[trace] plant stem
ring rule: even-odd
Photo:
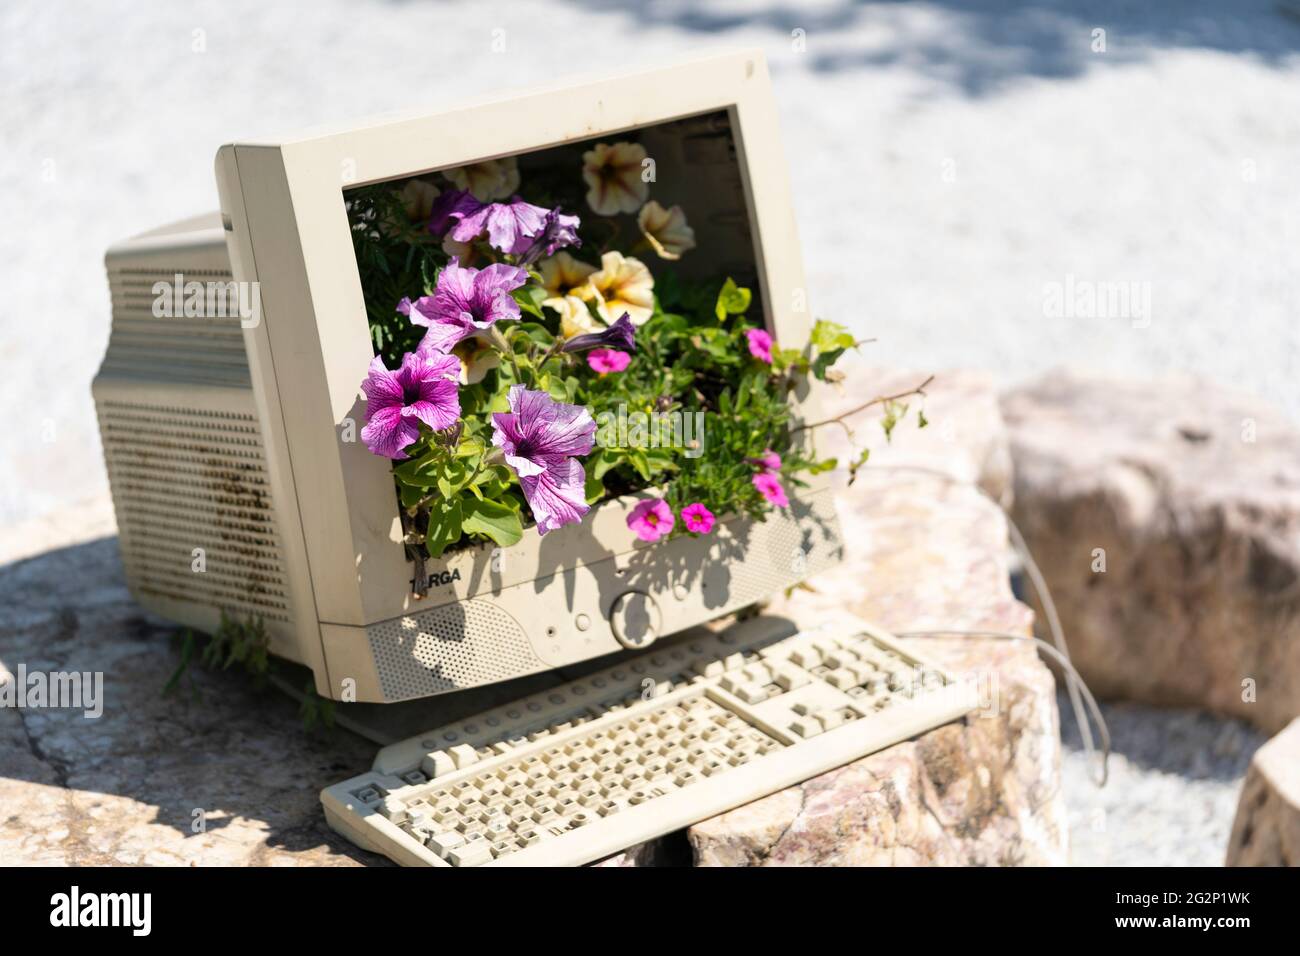
[[[791,434],[804,430],[809,430],[833,423],[843,424],[844,419],[877,405],[899,400],[914,395],[923,397],[926,393],[924,389],[934,381],[935,376],[931,375],[919,385],[907,390],[891,395],[877,397],[865,403],[831,418],[814,423],[799,425],[791,430]]]

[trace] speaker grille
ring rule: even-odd
[[[384,697],[390,702],[440,693],[459,688],[504,680],[547,668],[534,653],[524,631],[509,613],[491,603],[471,600],[368,626],[367,633]]]
[[[768,521],[754,525],[751,533],[762,540],[751,543],[749,558],[740,562],[733,568],[726,607],[733,609],[770,597],[804,579],[829,569],[842,560],[843,551],[833,499],[829,493],[814,497],[812,506],[799,499],[792,500],[791,519],[773,515]],[[757,560],[761,554],[766,560]]]
[[[242,616],[255,615],[268,620],[289,621],[289,610],[260,431],[253,413],[144,404],[109,399],[97,402],[101,435],[118,521],[123,560],[128,579],[139,595],[210,605]],[[195,549],[202,548],[205,570],[194,571]]]

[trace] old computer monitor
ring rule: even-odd
[[[216,159],[222,214],[169,226],[113,247],[107,259],[115,315],[109,349],[94,388],[128,581],[142,605],[174,620],[210,631],[225,613],[264,621],[274,653],[312,668],[318,693],[334,699],[392,703],[497,682],[636,647],[761,600],[838,561],[841,549],[828,480],[821,475],[763,523],[725,515],[712,535],[645,543],[625,523],[636,496],[600,502],[579,523],[539,536],[532,529],[512,548],[471,547],[427,562],[427,594],[416,598],[389,463],[351,439],[365,418],[360,386],[374,353],[345,204],[349,189],[507,156],[532,169],[617,134],[634,134],[656,160],[655,199],[689,209],[698,245],[680,266],[700,274],[726,273],[749,283],[777,342],[803,345],[812,326],[776,114],[763,55],[752,51],[404,116],[277,141],[226,145]],[[191,286],[225,291],[219,314],[185,315]],[[816,416],[817,394],[793,394],[798,417]],[[171,311],[157,309],[159,283],[175,285]]]

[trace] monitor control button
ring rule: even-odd
[[[653,598],[643,592],[627,592],[615,599],[610,611],[610,621],[612,632],[619,643],[630,648],[645,648],[659,636],[662,624],[659,608]]]

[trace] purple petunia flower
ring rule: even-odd
[[[547,212],[542,230],[529,239],[528,244],[524,247],[519,261],[521,265],[531,265],[543,257],[551,256],[561,249],[568,247],[581,247],[581,242],[576,231],[580,223],[579,217],[562,214],[559,209],[555,208]]]
[[[459,222],[450,229],[450,238],[462,242],[471,242],[486,232],[491,245],[503,253],[518,254],[529,248],[534,237],[543,232],[547,225],[548,209],[527,203],[515,195],[509,203],[489,203],[471,211],[469,206],[452,211],[449,215],[459,218]]]
[[[770,334],[764,330],[752,329],[746,331],[749,350],[752,356],[770,365],[773,361],[772,350],[773,340]]]
[[[433,204],[428,225],[429,232],[441,238],[445,235],[454,221],[459,222],[467,216],[473,215],[480,211],[485,204],[479,201],[469,191],[451,190],[442,193],[436,198]]]
[[[453,356],[441,355],[428,357],[408,352],[397,371],[389,371],[379,356],[374,358],[361,388],[367,398],[367,422],[360,435],[372,453],[393,459],[406,459],[404,449],[419,437],[419,422],[423,422],[436,432],[451,427],[459,420],[460,408],[456,379],[459,373],[459,360]]]
[[[600,332],[578,335],[566,341],[561,347],[561,351],[568,353],[607,347],[635,352],[635,327],[632,323],[629,314],[625,312],[616,322]]]
[[[399,313],[404,309],[414,324],[425,326],[429,329],[418,347],[421,354],[447,353],[461,340],[504,319],[519,319],[520,308],[510,293],[528,280],[525,270],[505,264],[494,264],[481,270],[461,267],[454,258],[439,275],[434,295],[421,297],[413,303],[404,299],[398,306]]]
[[[593,446],[596,423],[586,408],[554,401],[546,392],[528,390],[522,385],[513,385],[508,392],[509,412],[493,414],[493,444],[504,452],[506,463],[515,471],[541,534],[579,521],[588,510],[585,493],[585,470],[575,456],[589,454]]]

